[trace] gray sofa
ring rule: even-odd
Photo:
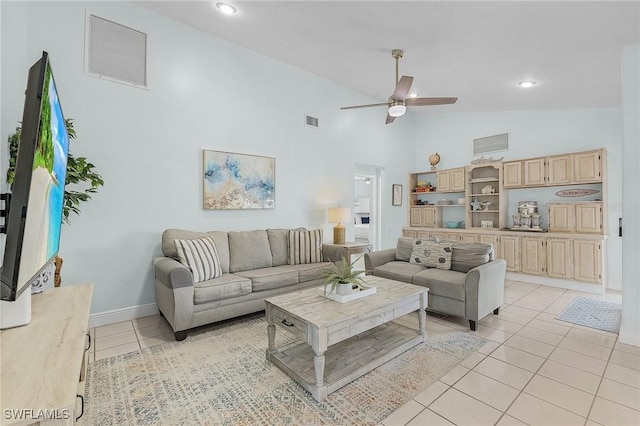
[[[451,241],[453,250],[450,270],[430,268],[408,262],[411,256],[414,239],[402,237],[398,241],[397,247],[365,254],[365,266],[367,273],[382,277],[423,286],[429,287],[428,309],[464,318],[469,320],[470,328],[475,331],[477,322],[492,312],[497,315],[504,300],[504,285],[506,269],[506,261],[502,259],[493,260],[493,247],[489,244]]]
[[[326,261],[315,263],[296,265],[288,265],[288,229],[274,229],[234,232],[198,232],[168,228],[162,235],[162,251],[164,256],[153,258],[157,307],[172,327],[176,340],[184,340],[188,329],[235,317],[264,310],[264,299],[276,295],[323,284],[324,269],[331,263]],[[191,270],[179,262],[175,239],[190,240],[206,237],[213,236],[222,268],[222,276],[195,284]],[[339,259],[339,253],[333,253],[330,247],[323,246],[323,259]]]

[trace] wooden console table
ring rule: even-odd
[[[0,334],[2,351],[1,364],[1,413],[3,425],[42,423],[46,424],[47,419],[56,424],[73,424],[80,413],[76,408],[76,404],[79,382],[83,382],[86,369],[86,352],[88,324],[93,288],[92,284],[45,289],[44,293],[32,295],[32,318],[30,323],[25,326],[4,330]]]

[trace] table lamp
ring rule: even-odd
[[[333,244],[345,244],[345,237],[346,229],[342,222],[346,223],[351,220],[351,212],[349,208],[341,207],[333,207],[328,209],[328,223],[338,223],[333,229]]]

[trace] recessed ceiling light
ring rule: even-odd
[[[419,95],[416,93],[411,93],[407,96],[410,98],[417,98]]]
[[[522,81],[518,83],[519,86],[523,88],[530,88],[536,85],[538,83],[535,81]]]
[[[237,9],[234,7],[226,3],[225,3],[220,2],[215,5],[222,13],[229,15],[237,13]]]

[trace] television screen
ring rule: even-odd
[[[21,138],[18,151],[15,179],[12,188],[12,196],[7,224],[7,236],[1,278],[2,300],[14,301],[58,252],[62,218],[67,159],[69,140],[56,87],[47,53],[43,52],[42,58],[30,68],[24,107]]]

